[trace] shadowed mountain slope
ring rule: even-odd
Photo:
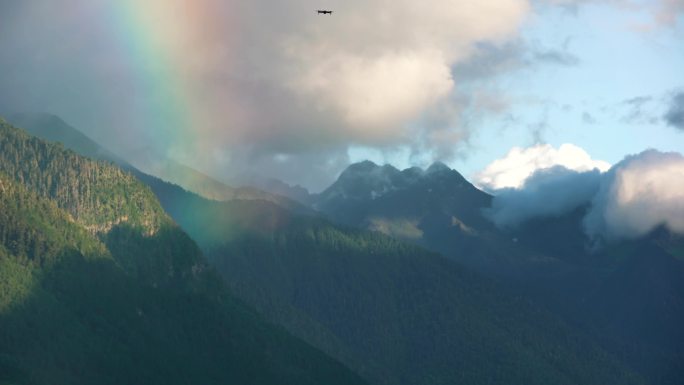
[[[265,316],[341,361],[373,383],[394,384],[490,383],[497,384],[567,384],[640,383],[639,378],[596,345],[584,334],[574,330],[558,318],[528,302],[525,298],[507,294],[497,285],[436,254],[378,233],[337,226],[320,218],[299,215],[270,202],[254,200],[211,201],[146,174],[138,173],[138,177],[154,191],[164,208],[197,242],[237,296],[256,307]],[[471,223],[468,209],[457,215]],[[430,172],[441,173],[444,169],[439,167]],[[473,191],[476,202],[481,195]]]
[[[363,384],[360,378],[324,354],[269,323],[230,294],[215,271],[207,265],[195,243],[166,215],[151,191],[134,177],[106,162],[96,162],[29,135],[0,120],[0,382],[18,384],[111,384],[134,383],[157,384],[216,383],[263,384]]]
[[[298,216],[276,205],[261,201],[210,201],[158,180],[145,180],[158,195],[165,208],[200,244],[213,264],[226,278],[234,293],[295,334],[337,358],[373,382],[393,384],[432,384],[459,380],[469,383],[545,383],[590,383],[599,377],[608,382],[615,375],[627,382],[639,381],[582,335],[573,331],[557,319],[523,300],[504,295],[498,287],[438,256],[382,235],[335,226],[322,219]],[[568,374],[580,367],[588,375]]]
[[[531,219],[515,227],[498,229],[482,214],[491,204],[492,197],[474,187],[455,171],[438,163],[425,170],[414,168],[400,171],[390,166],[378,166],[369,161],[351,165],[340,178],[317,198],[316,206],[335,221],[366,229],[372,229],[418,244],[461,262],[505,284],[512,293],[519,293],[563,317],[567,322],[591,335],[606,348],[657,384],[678,384],[681,379],[684,343],[680,325],[684,322],[684,251],[684,238],[661,228],[640,239],[605,244],[597,249],[594,241],[586,235],[582,221],[591,202],[586,203],[566,214]]]

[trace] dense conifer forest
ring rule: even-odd
[[[229,293],[219,276],[206,263],[195,243],[165,214],[149,189],[129,174],[108,163],[83,158],[59,146],[35,138],[0,121],[1,160],[0,174],[0,384],[174,384],[197,383],[282,384],[363,384],[362,380],[338,363],[268,322]]]

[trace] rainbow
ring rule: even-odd
[[[170,152],[174,148],[194,148],[201,129],[201,102],[196,85],[198,81],[194,71],[203,64],[197,62],[201,56],[192,54],[198,50],[207,52],[221,25],[219,18],[223,10],[218,2],[203,0],[119,0],[103,2],[96,12],[99,20],[104,20],[103,27],[115,43],[117,66],[123,74],[121,81],[126,82],[123,86],[130,90],[135,102],[122,123],[134,127],[136,131],[149,136],[140,139],[148,143],[156,143],[159,149]]]

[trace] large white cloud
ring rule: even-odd
[[[684,156],[678,153],[664,153],[653,150],[649,150],[636,155],[630,156],[613,167],[606,175],[597,194],[592,201],[592,208],[585,219],[585,226],[588,233],[593,236],[600,236],[609,240],[642,236],[659,226],[663,225],[673,232],[684,233]]]
[[[528,148],[514,147],[503,157],[494,161],[483,170],[475,175],[474,181],[478,185],[489,190],[496,190],[506,188],[519,188],[523,186],[526,179],[533,175],[536,171],[547,169],[557,166],[561,166],[567,169],[581,172],[596,169],[603,171],[610,169],[610,164],[604,161],[592,159],[590,155],[580,147],[567,143],[562,145],[557,149],[548,144],[539,144]]]
[[[415,118],[429,107],[442,100],[452,91],[454,84],[450,74],[449,64],[438,51],[430,52],[409,51],[401,53],[387,53],[377,57],[365,58],[348,55],[330,53],[330,58],[322,63],[313,63],[296,79],[292,83],[295,90],[320,104],[322,108],[332,108],[345,121],[353,135],[362,141],[377,141],[382,142],[388,139],[400,139],[403,130],[401,125],[410,120]]]
[[[525,0],[462,2],[435,0],[428,4],[407,0],[391,1],[330,1],[330,7],[336,10],[333,18],[323,20],[306,18],[301,25],[295,25],[286,41],[285,65],[294,66],[294,71],[288,74],[288,83],[318,103],[335,111],[351,129],[380,130],[383,136],[397,137],[405,128],[401,124],[417,117],[428,108],[443,100],[455,86],[451,73],[452,66],[470,56],[475,43],[486,41],[495,42],[510,39],[527,13],[529,6]],[[389,130],[399,131],[394,133],[383,132]]]

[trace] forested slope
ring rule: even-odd
[[[85,159],[56,145],[46,143],[0,121],[0,383],[25,384],[138,384],[363,384],[360,378],[324,354],[269,323],[231,295],[213,269],[208,267],[195,243],[166,215],[150,190],[136,179],[108,163]]]
[[[285,326],[293,333],[337,358],[372,382],[388,384],[445,384],[454,383],[483,384],[577,384],[642,383],[639,378],[595,344],[585,335],[574,330],[559,319],[531,304],[525,298],[506,295],[500,287],[440,256],[381,234],[336,226],[320,218],[300,216],[268,202],[250,201],[210,202],[174,186],[153,179],[148,181],[166,209],[200,244],[210,261],[224,276],[236,295],[253,305],[272,320]]]
[[[570,384],[641,383],[640,379],[599,347],[588,337],[523,298],[508,294],[500,287],[437,255],[380,234],[336,226],[322,219],[299,215],[269,202],[256,200],[211,201],[152,176],[133,170],[136,176],[151,188],[165,209],[201,246],[237,296],[256,307],[271,320],[284,326],[291,332],[340,360],[372,382],[394,384],[484,383],[489,384]]]

